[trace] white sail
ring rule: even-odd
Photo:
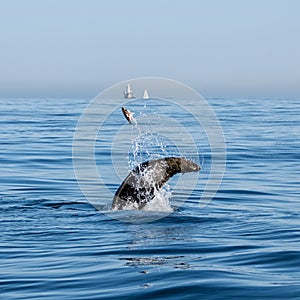
[[[125,91],[124,92],[124,97],[130,99],[130,98],[134,98],[133,92],[129,83],[128,83]]]
[[[149,95],[146,89],[144,90],[143,99],[149,99]]]

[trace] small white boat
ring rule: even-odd
[[[129,83],[128,82],[126,89],[123,93],[124,93],[124,98],[125,98],[129,99],[134,98],[133,92]]]
[[[149,95],[147,91],[147,89],[144,90],[143,99],[149,99]]]

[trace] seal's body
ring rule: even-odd
[[[117,210],[123,210],[128,204],[133,203],[138,209],[142,209],[147,203],[153,199],[155,195],[155,191],[160,189],[171,177],[178,173],[195,172],[200,171],[200,166],[191,161],[184,158],[174,157],[169,157],[161,159],[148,161],[141,164],[131,171],[120,186],[115,194],[112,205],[112,209]]]

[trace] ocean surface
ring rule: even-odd
[[[111,135],[109,130],[106,137],[100,136],[96,144],[96,163],[107,190],[104,194],[93,195],[103,204],[98,211],[84,195],[75,177],[73,165],[73,138],[79,117],[92,99],[0,99],[0,299],[229,299],[300,299],[300,99],[249,99],[211,98],[206,100],[215,113],[222,127],[226,146],[226,167],[221,186],[212,200],[202,208],[199,204],[210,163],[209,148],[204,138],[199,137],[198,161],[202,168],[192,191],[181,186],[173,191],[172,186],[181,178],[193,179],[196,174],[186,174],[178,176],[169,184],[170,203],[182,200],[173,212],[150,222],[131,222],[142,217],[136,212],[122,211],[124,221],[108,208],[114,192],[135,162],[156,151],[161,155],[177,155],[179,150],[170,142],[157,138],[161,147],[149,143],[143,146],[144,154],[134,149],[122,151],[122,134],[113,155],[115,168],[119,168],[119,177],[113,173],[109,143],[100,144]],[[117,109],[110,117],[112,129],[133,130],[137,127],[129,125]],[[197,124],[192,119],[184,121],[185,127],[196,128]],[[187,152],[187,157],[194,159],[196,154]],[[180,111],[176,117],[180,121]],[[150,211],[143,215],[155,213]]]

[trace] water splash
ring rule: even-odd
[[[163,137],[156,133],[147,132],[143,134],[141,131],[141,134],[133,137],[132,143],[131,147],[129,151],[129,158],[128,163],[130,168],[132,169],[136,167],[140,164],[146,161],[165,157],[172,155],[176,152],[176,147],[173,145]]]
[[[146,161],[158,159],[170,156],[180,156],[177,148],[172,141],[164,136],[159,132],[157,132],[157,127],[150,125],[159,120],[159,118],[151,116],[151,124],[148,120],[148,116],[144,113],[139,117],[142,118],[142,122],[138,122],[132,127],[131,140],[131,146],[128,155],[128,162],[129,170],[132,170],[142,163]],[[147,185],[151,191],[151,198],[149,194],[149,201],[142,210],[148,211],[165,212],[172,212],[173,210],[170,204],[170,199],[173,193],[170,191],[170,187],[167,182],[162,188],[157,188],[156,183],[158,170],[148,169],[141,173],[141,186],[147,183]],[[125,208],[127,210],[137,209],[137,205],[133,203],[129,203]],[[152,193],[154,190],[154,199]],[[140,192],[146,192],[144,190]]]
[[[172,193],[168,184],[166,184],[159,190],[156,189],[154,193],[154,197],[144,208],[145,211],[149,211],[166,212],[173,212],[174,210],[171,206],[170,201],[169,201],[172,195]]]

